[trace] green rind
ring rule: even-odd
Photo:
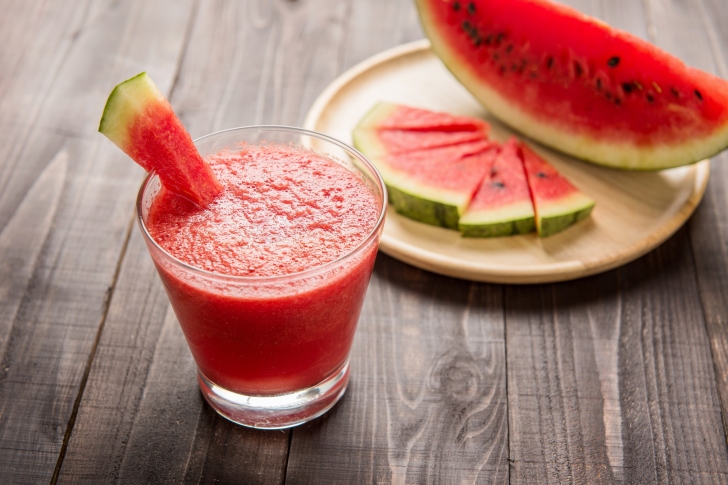
[[[656,171],[696,163],[719,153],[728,147],[728,122],[716,128],[712,135],[673,145],[661,145],[644,148],[632,144],[608,142],[591,137],[573,133],[542,121],[517,107],[507,99],[480,81],[473,72],[473,66],[459,60],[456,54],[439,35],[428,4],[431,0],[415,0],[416,5],[424,31],[431,42],[433,50],[456,79],[484,106],[497,118],[532,138],[563,153],[588,162],[617,169],[636,171]]]
[[[459,223],[458,227],[463,237],[483,238],[508,236],[518,234],[526,234],[535,231],[536,227],[535,222],[535,218],[532,216],[526,218],[501,222],[497,222],[481,224],[467,224]]]
[[[530,198],[525,200],[518,201],[496,208],[469,209],[464,213],[459,222],[459,229],[465,237],[498,237],[532,232],[536,230],[535,215]]]
[[[590,206],[580,209],[575,212],[559,215],[550,216],[540,219],[539,237],[546,237],[562,231],[572,225],[588,217],[594,206],[594,202]]]
[[[166,99],[158,89],[146,72],[143,72],[117,85],[112,91],[107,100],[100,122],[98,131],[103,134],[124,151],[128,153],[129,143],[128,128],[136,115],[140,113],[149,103],[156,102],[166,103]]]
[[[389,202],[392,205],[396,212],[410,219],[431,225],[458,230],[459,210],[457,206],[447,204],[433,200],[424,198],[414,195],[402,190],[395,186],[387,184]]]

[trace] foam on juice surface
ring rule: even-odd
[[[197,268],[223,274],[242,276],[274,276],[295,273],[333,261],[357,247],[375,226],[379,215],[378,205],[374,195],[357,174],[327,158],[303,149],[276,145],[244,145],[235,149],[225,150],[205,158],[224,187],[223,192],[202,211],[182,198],[162,189],[152,204],[147,222],[150,234],[160,246],[179,259]]]

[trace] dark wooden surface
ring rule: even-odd
[[[715,157],[707,195],[689,223],[657,250],[622,268],[579,281],[548,285],[506,286],[475,283],[430,274],[380,254],[353,349],[351,386],[342,401],[325,417],[289,431],[257,431],[235,426],[214,414],[197,391],[192,360],[133,220],[133,203],[143,173],[95,130],[105,99],[115,82],[146,69],[165,93],[194,137],[222,128],[259,123],[301,124],[313,100],[338,74],[375,53],[423,36],[411,0],[128,0],[3,0],[0,4],[0,362],[0,484],[79,483],[728,483],[728,155]],[[568,0],[568,4],[655,43],[696,66],[728,78],[728,3],[722,0]]]

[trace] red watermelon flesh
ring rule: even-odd
[[[434,50],[458,79],[497,117],[539,141],[577,157],[613,167],[645,170],[665,168],[698,161],[728,147],[728,82],[701,71],[687,67],[681,61],[646,42],[564,6],[545,0],[417,0],[421,21]]]
[[[204,206],[210,203],[223,188],[205,161],[201,157],[189,135],[167,101],[150,78],[144,72],[116,86],[109,96],[100,125],[99,131],[105,135],[147,171],[155,171],[159,176],[163,186],[167,189],[186,198],[199,206]]]
[[[536,225],[540,236],[546,236],[556,233],[585,218],[589,215],[594,206],[594,201],[580,191],[551,165],[524,144],[520,144],[520,151],[530,190],[533,204],[536,215]]]
[[[422,131],[480,131],[487,135],[490,126],[484,121],[476,118],[462,116],[458,116],[447,113],[434,111],[387,102],[379,102],[365,115],[357,125],[357,129],[368,129]]]
[[[534,212],[528,183],[521,158],[519,142],[513,137],[501,147],[494,158],[492,164],[459,223],[459,228],[465,237],[495,237],[532,232],[535,228],[534,221]]]
[[[413,131],[393,129],[374,129],[370,130],[356,129],[353,134],[354,146],[371,156],[402,153],[426,149],[443,147],[484,140],[487,134],[479,130],[457,131]]]
[[[482,140],[486,140],[491,126],[483,121],[475,118],[459,116],[396,104],[380,102],[361,120],[353,132],[354,146],[370,156],[410,152],[426,149],[443,147]]]
[[[405,172],[414,181],[435,186],[443,190],[456,190],[468,193],[468,201],[472,197],[488,167],[482,166],[483,154],[491,148],[492,144],[486,140],[449,147],[443,147],[406,153],[392,154],[376,159],[379,164],[385,163],[389,170]],[[477,166],[477,170],[471,170]]]

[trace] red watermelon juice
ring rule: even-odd
[[[357,152],[334,140],[296,128],[258,128],[230,130],[199,139],[196,144],[224,188],[221,194],[203,209],[165,189],[152,173],[142,187],[138,201],[139,221],[151,254],[198,367],[200,387],[205,398],[222,416],[244,425],[267,428],[283,428],[304,422],[325,412],[342,396],[348,381],[348,357],[378,247],[386,201],[384,185],[373,166]],[[266,141],[260,144],[261,130]]]

